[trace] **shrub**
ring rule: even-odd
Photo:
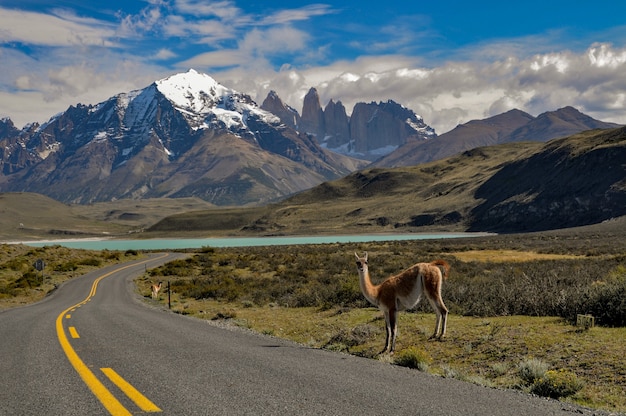
[[[174,261],[149,272],[151,276],[179,276],[180,286],[176,289],[182,295],[200,299],[209,298],[233,301],[249,300],[260,306],[271,302],[290,307],[315,307],[329,309],[337,306],[350,307],[364,307],[368,305],[360,290],[357,272],[352,260],[354,251],[367,251],[373,252],[370,270],[375,284],[419,261],[429,261],[443,256],[452,266],[452,274],[443,284],[443,299],[452,313],[469,316],[498,316],[515,315],[538,316],[559,316],[574,322],[579,313],[594,315],[598,325],[626,326],[626,255],[597,258],[582,258],[517,262],[465,262],[441,253],[480,249],[499,249],[506,246],[514,250],[528,250],[530,242],[501,241],[491,238],[483,240],[477,238],[470,241],[408,241],[373,243],[361,246],[353,244],[333,244],[271,247],[206,248],[201,253],[187,259]],[[531,242],[546,251],[567,254],[569,250],[549,239]],[[423,301],[414,309],[418,312],[433,312],[428,302]],[[616,249],[607,246],[603,251]]]
[[[574,312],[580,313],[589,314],[595,317],[598,324],[606,326],[626,326],[626,278],[621,278],[606,282],[597,283],[587,288],[577,299],[576,307]],[[573,312],[571,316],[568,317],[570,321],[575,322],[576,316]]]
[[[379,329],[373,325],[367,324],[360,324],[350,330],[350,331],[343,329],[338,333],[330,338],[330,339],[324,346],[324,348],[335,350],[349,350],[350,347],[361,345],[365,343],[379,333]]]
[[[74,271],[78,269],[78,265],[75,262],[71,261],[67,261],[69,262],[62,263],[55,266],[53,270],[57,272],[67,272]]]
[[[417,369],[421,371],[427,371],[431,360],[427,353],[424,351],[415,347],[410,347],[399,352],[394,359],[394,364],[401,366]]]
[[[232,319],[236,318],[237,315],[235,310],[231,309],[227,310],[217,312],[213,318],[210,319],[215,320],[223,320]]]
[[[523,381],[528,385],[533,384],[537,380],[543,377],[548,370],[549,369],[549,365],[538,359],[532,358],[524,361],[519,364],[518,369],[518,374]]]
[[[101,261],[100,259],[93,257],[89,257],[91,258],[85,258],[79,261],[78,265],[92,266],[96,266],[96,267],[100,266],[102,262]]]
[[[556,399],[573,395],[583,388],[584,384],[573,372],[565,370],[549,370],[545,372],[544,376],[536,380],[531,387],[531,392],[544,397],[548,397]]]

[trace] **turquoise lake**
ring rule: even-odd
[[[284,237],[208,238],[186,239],[158,239],[136,240],[93,239],[62,240],[27,242],[23,243],[32,246],[39,247],[53,245],[60,245],[65,247],[95,250],[157,250],[180,249],[208,247],[237,247],[268,246],[335,243],[358,243],[380,241],[418,240],[431,239],[456,238],[467,238],[489,235],[485,233],[440,233],[424,234],[365,235],[325,236],[294,236]]]

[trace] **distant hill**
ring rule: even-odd
[[[75,214],[69,206],[42,195],[33,193],[0,193],[0,241],[20,241],[32,239],[63,237],[81,237],[104,236],[108,233],[117,233],[124,232],[124,227],[113,226]]]
[[[241,222],[231,222],[231,232],[267,235],[288,234],[442,231],[467,231],[520,232],[551,230],[593,224],[626,215],[626,128],[589,131],[547,142],[515,142],[473,149],[449,158],[416,166],[395,168],[373,168],[353,173],[341,179],[325,183],[248,215],[240,214]],[[185,225],[201,228],[210,215],[212,224],[219,223],[219,216],[206,212],[169,217],[152,227],[152,231],[174,230]],[[525,117],[518,113],[509,116]]]
[[[614,128],[620,125],[595,120],[572,107],[566,107],[555,111],[543,113],[536,117],[519,110],[514,110],[482,120],[474,120],[458,126],[449,132],[440,135],[435,139],[424,141],[412,141],[400,147],[395,151],[373,163],[376,167],[389,167],[410,166],[442,159],[473,148],[505,143],[528,141],[545,142],[552,139],[569,136],[586,130]]]
[[[129,200],[85,205],[67,205],[40,194],[32,193],[0,193],[0,241],[22,241],[40,239],[76,238],[97,237],[112,237],[127,236],[150,226],[167,216],[183,212],[204,210],[212,208],[211,204],[196,198],[162,199],[149,199],[138,201]]]

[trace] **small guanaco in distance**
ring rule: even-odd
[[[386,337],[385,346],[381,353],[389,352],[394,354],[397,331],[397,312],[413,308],[418,304],[424,293],[436,313],[436,319],[435,330],[430,339],[442,339],[445,335],[446,331],[448,310],[443,301],[441,295],[442,281],[448,277],[450,270],[449,264],[443,260],[438,260],[428,263],[418,263],[396,275],[389,277],[377,286],[371,282],[368,266],[368,255],[366,251],[362,257],[355,253],[357,268],[360,280],[360,287],[363,294],[369,302],[380,309],[384,314],[386,326]]]
[[[162,286],[162,282],[157,283],[159,284],[153,284],[151,285],[152,295],[152,299],[156,299],[158,298],[158,294]]]

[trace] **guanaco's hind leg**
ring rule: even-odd
[[[428,339],[441,339],[445,336],[447,324],[447,320],[448,310],[443,302],[441,295],[435,298],[428,297],[430,303],[434,310],[436,314],[436,318],[435,329],[433,335]]]
[[[441,288],[442,278],[440,270],[436,268],[436,271],[432,270],[430,272],[424,279],[424,290],[427,297],[436,314],[436,320],[434,333],[429,339],[442,339],[445,335],[446,331],[448,310],[443,301],[441,294]]]

